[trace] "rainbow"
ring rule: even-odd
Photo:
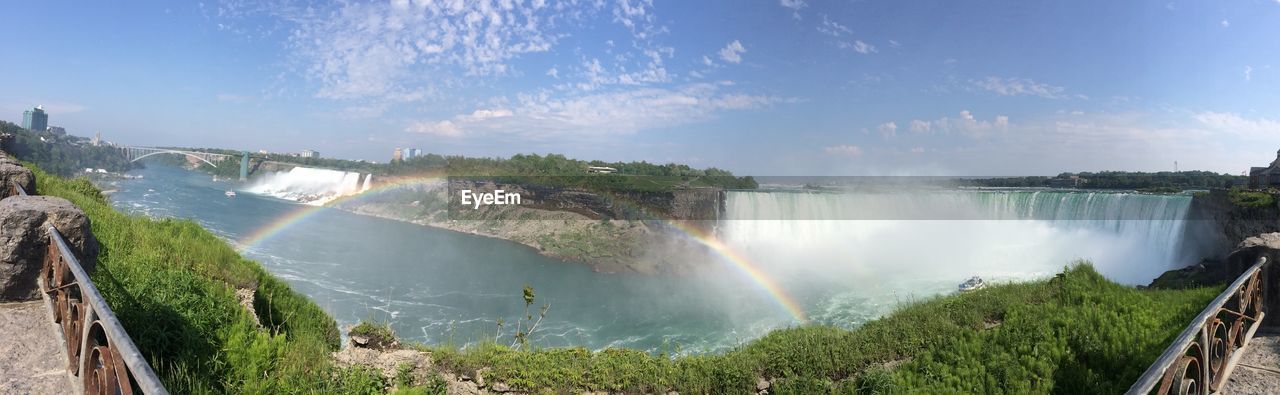
[[[724,243],[712,234],[679,221],[665,220],[663,222],[692,240],[702,245],[749,279],[763,290],[783,309],[802,325],[808,322],[807,315],[799,303],[753,261],[730,246]],[[253,248],[322,211],[326,207],[300,204],[298,208],[273,219],[250,233],[237,243],[239,251],[243,251]],[[443,177],[433,176],[420,178],[404,178],[384,183],[363,192],[337,198],[328,203],[334,203],[364,198],[402,186],[439,180]],[[615,197],[614,203],[631,204]]]
[[[275,218],[249,233],[236,243],[238,250],[242,252],[255,247],[288,229],[323,211],[324,206],[316,206],[304,204],[299,204],[297,208]],[[398,179],[387,182],[356,194],[341,196],[329,201],[326,205],[372,196],[402,186],[423,183],[442,179],[442,177],[433,176],[415,178],[411,177]]]

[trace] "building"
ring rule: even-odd
[[[1266,167],[1251,167],[1249,174],[1249,186],[1252,188],[1259,188],[1280,187],[1280,151],[1277,151],[1277,159],[1272,162]]]
[[[101,133],[96,131],[95,135],[92,140],[92,145],[95,146],[99,146],[101,143]]]
[[[45,131],[48,127],[48,114],[44,112],[42,106],[37,106],[32,110],[23,111],[23,128],[32,131]]]
[[[409,160],[413,158],[422,156],[422,150],[415,148],[405,148],[403,151],[403,155],[402,160]]]
[[[398,147],[394,149],[393,153],[392,162],[399,161],[403,160],[403,153],[401,148]]]
[[[311,150],[303,150],[299,155],[300,158],[319,158],[319,155],[317,151]]]
[[[50,134],[61,137],[66,135],[66,131],[65,128],[56,126],[50,126],[46,129]]]
[[[591,166],[587,168],[588,173],[593,173],[608,174],[613,173],[617,171],[617,169],[609,167],[595,166]]]

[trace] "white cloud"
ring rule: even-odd
[[[1246,65],[1244,69],[1244,79],[1247,81],[1251,81],[1251,80],[1253,69],[1250,65]]]
[[[780,0],[780,5],[783,7],[794,10],[799,10],[808,6],[805,0]]]
[[[495,4],[485,1],[454,1],[445,3],[433,2],[345,3],[330,10],[304,9],[269,10],[294,25],[289,42],[297,62],[302,65],[307,77],[321,83],[316,95],[323,98],[342,99],[377,98],[404,101],[420,100],[429,81],[439,79],[443,68],[455,68],[466,76],[502,75],[511,71],[509,61],[524,54],[549,51],[560,35],[543,30],[564,11],[541,3]]]
[[[932,132],[932,123],[927,121],[917,120],[911,120],[910,123],[910,131],[914,133],[925,134]]]
[[[780,0],[779,4],[783,7],[791,10],[793,18],[797,20],[801,20],[802,18],[799,12],[802,8],[804,8],[808,6],[805,0]]]
[[[898,127],[895,122],[887,122],[878,126],[877,129],[882,136],[886,138],[895,137],[896,135],[896,131]]]
[[[437,122],[415,122],[405,129],[409,132],[426,134],[443,137],[460,137],[463,131],[451,121],[446,120]]]
[[[978,120],[969,110],[962,110],[957,118],[945,117],[933,121],[917,120],[911,120],[910,127],[912,131],[918,133],[929,133],[935,131],[948,134],[957,134],[976,139],[980,139],[1008,131],[1010,124],[1009,118],[1004,115],[998,115],[991,121]]]
[[[697,83],[673,89],[651,88],[639,88],[623,91],[590,94],[567,98],[558,98],[545,91],[535,94],[518,94],[511,109],[484,109],[446,119],[415,122],[408,127],[409,131],[447,136],[460,136],[501,135],[532,140],[540,140],[629,134],[652,129],[676,126],[712,119],[721,112],[763,108],[785,100],[777,97],[725,92],[721,91],[725,84]]]
[[[1068,98],[1063,87],[1040,83],[1030,79],[1020,78],[1004,78],[992,76],[982,80],[971,80],[970,83],[977,88],[995,93],[1002,96],[1035,96],[1052,99],[1059,99]]]
[[[1265,118],[1248,119],[1236,113],[1208,111],[1195,114],[1192,118],[1211,131],[1221,134],[1232,135],[1244,138],[1257,139],[1275,138],[1280,135],[1280,120],[1276,120]]]
[[[878,52],[877,48],[873,45],[872,45],[860,40],[856,40],[852,43],[841,43],[838,45],[842,48],[849,48],[861,54],[868,54]]]
[[[546,71],[545,75],[550,76],[554,78],[559,79],[559,72],[557,68],[553,67]]]
[[[1230,26],[1230,22],[1228,20],[1224,19],[1220,22],[1221,24],[1221,26],[1225,28]]]
[[[848,27],[831,20],[830,20],[826,14],[822,14],[822,20],[821,25],[817,26],[817,30],[822,33],[834,37],[839,37],[852,32]]]
[[[925,149],[922,147],[915,147],[910,149],[911,154],[920,154],[925,152]]]
[[[493,110],[481,109],[479,110],[475,110],[469,117],[473,120],[477,120],[481,121],[490,119],[503,118],[512,116],[513,112],[506,109],[497,109]]]
[[[747,52],[745,48],[738,40],[734,40],[725,47],[719,50],[719,57],[723,60],[730,63],[740,63],[742,60],[741,54]]]
[[[827,155],[844,156],[860,156],[864,153],[861,147],[854,145],[837,145],[833,146],[824,147],[823,150]]]

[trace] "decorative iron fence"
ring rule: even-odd
[[[1267,266],[1267,258],[1261,257],[1207,306],[1129,389],[1127,394],[1200,394],[1215,393],[1221,390],[1264,317],[1264,273]]]
[[[90,394],[131,394],[138,392],[149,394],[164,394],[168,393],[152,369],[141,354],[55,227],[50,226],[46,229],[50,240],[39,281],[41,289],[47,296],[45,300],[52,304],[55,321],[60,326],[66,348],[69,372],[82,379],[82,392]]]

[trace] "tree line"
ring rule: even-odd
[[[1076,176],[1085,180],[1077,187],[1089,189],[1132,189],[1139,190],[1228,188],[1239,183],[1243,183],[1248,177],[1226,174],[1221,174],[1205,171],[1149,172],[1103,171],[1099,172],[1062,173],[1055,177],[1038,176],[976,179],[968,179],[957,181],[961,186],[994,187],[1050,187],[1055,185],[1055,179],[1061,180]]]
[[[6,142],[5,150],[22,159],[35,164],[46,171],[62,176],[67,176],[81,172],[86,168],[103,169],[113,172],[123,172],[134,168],[135,164],[131,162],[114,147],[92,145],[88,138],[68,135],[59,136],[45,131],[31,131],[6,121],[0,121],[0,133],[11,136]]]

